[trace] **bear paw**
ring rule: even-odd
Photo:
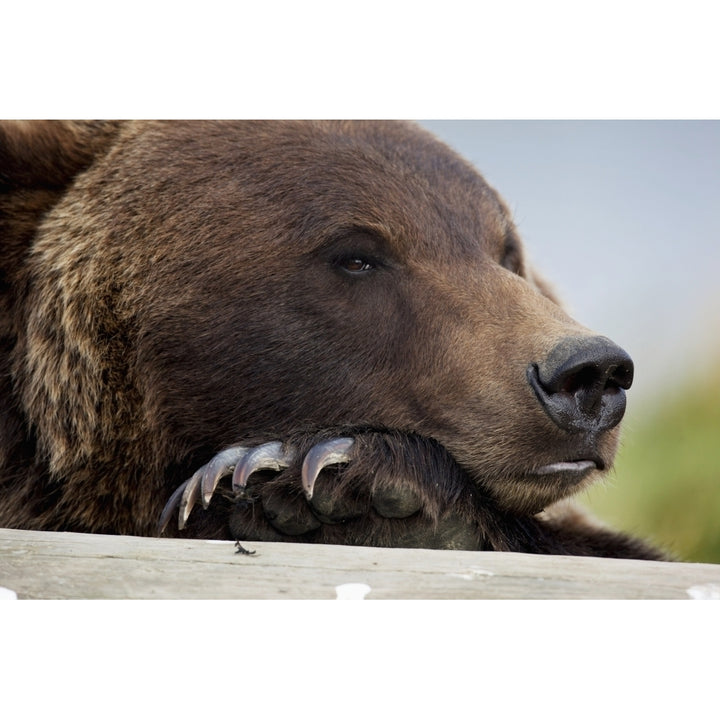
[[[427,439],[405,435],[372,432],[350,437],[301,437],[287,443],[275,441],[253,447],[238,445],[220,452],[174,492],[162,512],[159,527],[161,533],[177,510],[179,529],[184,528],[193,509],[199,501],[207,509],[223,477],[232,475],[231,486],[234,509],[229,520],[234,538],[270,540],[294,539],[312,542],[414,547],[443,547],[459,549],[479,549],[479,531],[473,521],[471,486],[460,469],[439,445]],[[258,501],[263,513],[256,512]]]

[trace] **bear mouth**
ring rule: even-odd
[[[600,458],[586,458],[572,460],[566,460],[550,463],[533,469],[525,475],[524,481],[530,485],[542,488],[541,494],[546,495],[549,500],[557,500],[572,494],[592,482],[597,473],[605,471],[606,465]],[[555,488],[554,493],[549,489]]]
[[[538,476],[550,476],[550,475],[567,477],[569,479],[575,477],[579,480],[586,476],[591,471],[604,469],[604,463],[597,459],[581,459],[572,461],[561,461],[542,466],[528,474]]]
[[[589,486],[598,472],[604,471],[607,466],[600,458],[585,458],[558,461],[539,466],[527,471],[510,475],[500,482],[482,483],[485,489],[504,510],[522,514],[536,514],[556,502],[573,495],[583,488]]]

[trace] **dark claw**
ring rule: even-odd
[[[185,489],[181,496],[178,514],[179,514],[178,528],[183,529],[194,506],[200,495],[200,485],[204,468],[204,466],[197,471],[193,475],[184,485]]]
[[[208,463],[197,470],[192,477],[176,489],[166,504],[161,514],[158,524],[158,533],[162,534],[175,510],[178,509],[178,528],[183,529],[192,510],[199,497],[202,497],[202,505],[207,508],[214,492],[221,477],[232,472],[238,462],[249,452],[248,448],[241,446],[236,446],[226,449],[217,455]]]
[[[261,445],[248,452],[235,468],[232,480],[232,489],[237,492],[242,490],[246,487],[249,476],[256,471],[263,469],[270,469],[278,471],[288,467],[294,458],[295,452],[292,448],[283,449],[282,442],[276,441]]]
[[[194,473],[192,477],[175,490],[162,511],[158,525],[159,535],[164,531],[173,513],[178,511],[178,529],[183,530],[196,503],[201,499],[203,506],[207,508],[221,478],[233,472],[232,488],[235,493],[242,493],[246,487],[250,476],[255,472],[264,469],[279,471],[290,466],[297,454],[293,447],[285,447],[278,440],[251,449],[244,446],[235,446],[222,451]],[[308,500],[312,499],[315,481],[322,470],[327,466],[351,461],[350,451],[355,441],[351,438],[335,438],[313,446],[304,458],[302,469],[302,486]]]
[[[349,449],[355,444],[353,438],[335,438],[312,447],[304,459],[302,467],[302,486],[308,500],[312,499],[315,482],[320,472],[327,466],[340,463],[346,463],[350,461]]]
[[[201,487],[203,507],[207,508],[219,481],[222,477],[231,473],[236,467],[239,462],[250,452],[249,448],[241,446],[236,446],[227,449],[215,456],[204,468]]]
[[[180,499],[189,481],[188,480],[176,489],[166,504],[161,514],[158,524],[158,534],[161,535],[167,526],[170,518],[176,509],[180,501]]]

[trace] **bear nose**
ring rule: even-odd
[[[624,415],[626,404],[625,392],[632,384],[634,369],[633,361],[624,350],[605,337],[567,337],[556,345],[544,360],[530,365],[527,371],[528,380],[544,410],[558,427],[569,432],[606,431],[617,425]]]

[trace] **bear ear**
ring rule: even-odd
[[[112,121],[65,121],[38,120],[34,121],[3,121],[0,125],[0,186],[7,188],[36,187],[60,188],[66,185],[76,174],[90,165],[99,152],[106,150],[119,128],[119,123]]]
[[[44,214],[62,195],[75,176],[92,164],[94,160],[109,151],[121,123],[101,121],[1,121],[0,126],[0,337],[4,335],[5,322],[11,313],[10,309],[20,296],[19,279],[25,256],[33,241],[37,226]],[[2,366],[2,352],[0,352],[0,366]]]

